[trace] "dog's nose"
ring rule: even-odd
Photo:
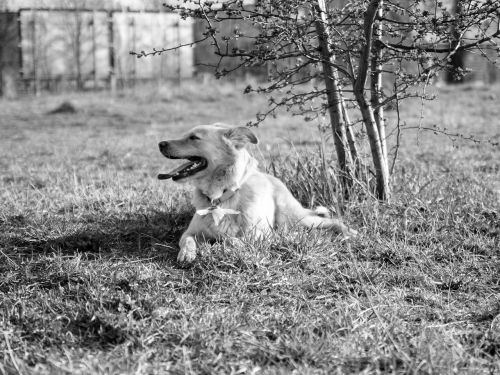
[[[161,141],[163,142],[159,142],[159,147],[160,151],[164,151],[168,146],[168,142],[166,141]]]

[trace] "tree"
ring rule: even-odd
[[[18,50],[19,40],[19,36],[17,28],[18,20],[18,13],[6,12],[0,14],[0,96],[4,96],[9,98],[13,98],[17,97],[17,84],[19,77],[19,68],[21,64]]]
[[[68,46],[72,52],[72,56],[74,72],[77,90],[82,90],[84,85],[84,78],[82,74],[83,57],[82,56],[83,32],[85,26],[88,26],[88,22],[84,22],[84,16],[80,9],[86,6],[86,0],[83,1],[79,0],[65,0],[64,3],[66,7],[73,10],[65,20],[62,26],[66,29]]]
[[[448,71],[447,69],[445,78],[448,83],[457,83],[461,82],[465,71],[465,63],[466,51],[458,51],[451,56]],[[465,4],[463,0],[453,0],[453,8],[452,6],[453,13],[456,19],[460,18],[466,4]],[[461,41],[460,29],[456,28],[456,24],[452,24],[451,27],[452,37],[453,35],[452,45],[455,46],[459,45]]]
[[[451,3],[439,0],[368,0],[351,2],[315,0],[258,0],[250,6],[244,0],[230,0],[223,2],[187,2],[170,8],[179,12],[183,18],[196,18],[205,22],[205,30],[199,39],[189,44],[210,43],[218,59],[214,66],[216,76],[223,76],[241,68],[258,65],[270,65],[268,84],[257,88],[247,87],[247,92],[253,91],[270,94],[284,92],[277,96],[271,96],[269,110],[257,117],[257,123],[281,107],[304,115],[307,120],[315,119],[328,113],[339,166],[346,194],[360,164],[352,123],[349,119],[349,113],[358,113],[366,132],[370,146],[375,179],[376,196],[382,200],[388,199],[390,192],[389,157],[386,144],[386,124],[383,108],[392,102],[420,95],[414,86],[427,84],[441,71],[447,69],[454,56],[463,52],[474,50],[481,53],[490,48],[499,49],[495,42],[500,36],[499,16],[500,2],[493,0],[471,0],[458,12],[453,12]],[[156,49],[150,52],[132,53],[139,57],[160,54],[170,49]],[[248,26],[224,30],[224,23],[236,21]],[[245,37],[252,42],[247,49],[234,42]],[[230,69],[222,63],[228,58],[235,62]],[[319,80],[321,85],[304,85]],[[383,77],[391,84],[382,86]]]

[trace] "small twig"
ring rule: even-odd
[[[7,350],[11,359],[12,362],[18,373],[22,375],[23,373],[20,369],[18,365],[16,360],[15,355],[12,349],[9,341],[8,336],[10,332],[5,331],[3,332],[5,339],[5,341],[7,346]]]
[[[397,118],[397,122],[396,126],[397,130],[396,139],[396,144],[393,158],[390,170],[390,174],[392,175],[394,171],[395,165],[398,157],[400,145],[401,128],[400,115],[399,100],[397,91],[396,82],[394,82],[395,91],[395,95],[396,95],[395,99]]]
[[[10,264],[15,266],[16,264],[11,258],[0,249],[0,254],[4,256]]]
[[[441,134],[447,136],[450,140],[455,141],[457,138],[468,141],[471,141],[475,143],[487,143],[493,146],[499,146],[500,142],[497,142],[490,139],[483,139],[483,140],[475,138],[473,135],[468,136],[458,133],[450,133],[445,130],[447,129],[442,129],[434,125],[434,127],[413,126],[407,127],[402,127],[401,130],[408,130],[415,129],[420,130],[431,131],[437,134]]]
[[[183,47],[187,47],[187,46],[191,47],[194,45],[201,43],[210,38],[210,34],[204,37],[204,38],[196,40],[192,42],[187,43],[178,45],[174,47],[168,48],[163,48],[159,50],[155,48],[154,47],[152,52],[139,51],[141,52],[129,51],[129,55],[133,55],[139,58],[150,56],[160,55],[163,53],[170,51],[177,50]]]

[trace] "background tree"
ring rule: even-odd
[[[499,16],[500,2],[491,0],[470,1],[454,13],[451,2],[432,0],[371,0],[348,2],[316,0],[258,0],[250,6],[241,0],[230,0],[225,2],[187,2],[171,8],[181,13],[182,17],[198,19],[205,23],[205,30],[195,43],[210,43],[218,60],[213,65],[217,78],[246,67],[268,65],[268,84],[245,90],[270,94],[268,110],[257,116],[256,124],[283,107],[310,120],[318,119],[328,114],[333,135],[338,162],[346,195],[360,165],[353,127],[349,114],[359,117],[368,138],[375,178],[375,191],[378,198],[385,201],[390,195],[389,156],[386,143],[387,126],[397,126],[387,123],[382,109],[392,102],[421,95],[415,86],[428,84],[440,71],[447,70],[457,54],[473,51],[483,54],[485,50],[493,48],[498,51],[497,41],[500,36]],[[170,49],[157,49],[147,53],[132,53],[139,57],[160,54]],[[225,29],[223,24],[236,21],[242,26]],[[224,62],[228,59],[235,61],[229,69]],[[241,38],[251,42],[242,47]],[[383,78],[389,83],[383,85]]]
[[[460,50],[453,54],[450,58],[449,68],[446,72],[445,80],[449,83],[454,83],[463,82],[462,78],[465,71],[466,66],[465,65],[466,51]],[[453,0],[453,4],[452,8],[454,16],[457,21],[459,20],[466,4],[463,0]],[[456,23],[452,23],[451,28],[452,35],[454,39],[452,42],[454,46],[458,46],[461,42],[460,29],[456,27]]]
[[[66,21],[63,25],[65,27],[67,34],[67,38],[66,42],[72,53],[73,66],[76,86],[77,90],[82,90],[84,85],[84,78],[82,73],[83,57],[82,45],[84,41],[83,32],[85,27],[89,27],[88,23],[80,9],[87,7],[87,2],[84,0],[65,0],[64,3],[68,8],[72,8],[75,10],[68,15]]]
[[[17,30],[18,24],[17,13],[5,12],[0,14],[0,96],[5,96],[9,98],[14,98],[17,96],[19,75],[18,69],[21,64],[18,48],[20,42],[18,38]]]

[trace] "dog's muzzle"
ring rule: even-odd
[[[166,157],[168,154],[168,147],[169,145],[167,141],[160,141],[158,145],[161,153],[165,155]]]
[[[166,157],[170,159],[186,159],[190,161],[183,164],[172,171],[168,173],[161,173],[158,175],[158,179],[167,179],[171,178],[175,181],[191,176],[203,170],[208,166],[208,162],[205,158],[197,156],[185,156],[181,157],[172,155],[169,149],[169,143],[166,141],[161,141],[159,145],[160,152]]]

